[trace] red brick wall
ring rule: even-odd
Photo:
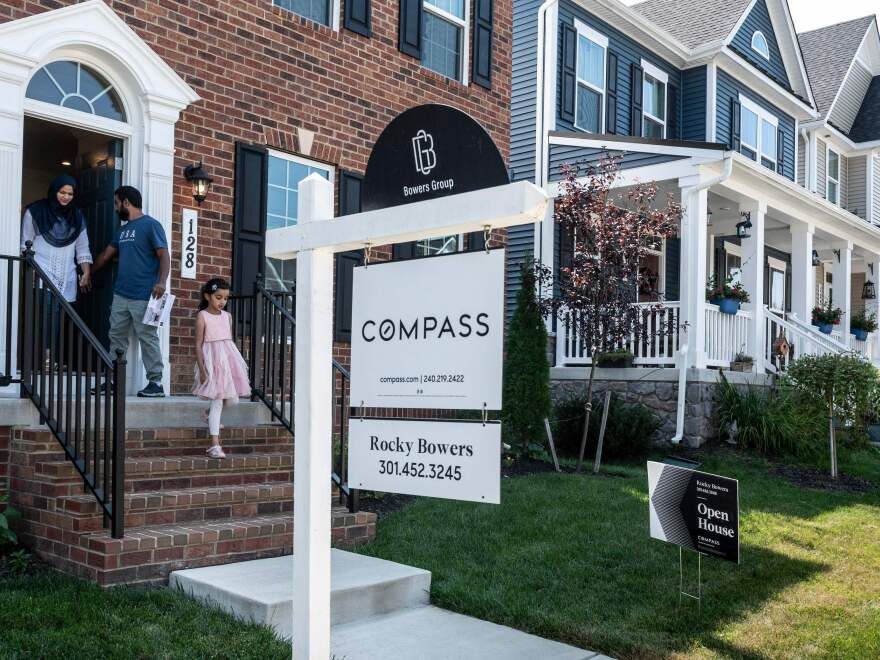
[[[193,206],[190,187],[182,176],[183,166],[201,159],[214,180],[213,189],[200,211],[198,271],[196,280],[180,280],[178,258],[172,263],[172,288],[178,295],[171,331],[171,373],[174,392],[190,389],[192,379],[194,314],[200,283],[215,275],[230,278],[234,180],[234,146],[236,141],[258,143],[299,154],[295,128],[302,127],[317,133],[310,157],[342,168],[363,172],[374,140],[393,117],[413,105],[434,102],[455,106],[474,116],[490,133],[507,160],[510,92],[511,0],[495,0],[492,91],[452,81],[421,67],[419,62],[397,51],[399,0],[372,0],[372,38],[366,38],[343,29],[336,32],[273,6],[270,0],[200,1],[108,0],[109,4],[203,99],[185,111],[177,125],[172,252],[180,255],[180,209]],[[72,0],[7,0],[0,5],[0,22],[72,4]]]
[[[10,427],[0,427],[0,497],[8,494],[9,452],[12,428]],[[4,510],[6,506],[5,503],[0,502],[0,511]]]

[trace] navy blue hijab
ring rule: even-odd
[[[58,202],[57,193],[63,186],[68,185],[72,186],[75,193],[77,182],[73,177],[65,174],[57,176],[51,183],[47,194],[47,198],[33,203],[26,208],[30,213],[36,228],[36,232],[43,237],[46,242],[55,247],[64,247],[75,242],[85,225],[85,219],[81,211],[76,207],[73,199],[65,206]]]

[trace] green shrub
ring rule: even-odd
[[[650,445],[651,436],[660,426],[660,420],[645,406],[639,403],[627,404],[616,394],[612,394],[603,447],[603,459],[622,459],[637,458],[645,455]],[[575,395],[558,402],[554,409],[554,439],[558,453],[563,456],[577,457],[579,453],[584,420],[585,395]],[[601,424],[605,394],[594,396],[586,451],[585,456],[594,457]]]
[[[832,410],[834,416],[843,421],[847,426],[861,423],[874,405],[872,399],[876,394],[880,377],[876,368],[861,356],[854,354],[828,354],[820,356],[806,355],[792,362],[786,372],[784,383],[811,398],[826,406],[826,410]]]
[[[724,436],[730,437],[735,423],[737,445],[768,455],[779,456],[789,455],[804,458],[815,458],[820,454],[827,431],[827,418],[822,405],[790,388],[764,388],[753,386],[736,386],[727,381],[722,371],[721,380],[714,391],[720,432]]]
[[[535,275],[532,267],[527,263],[521,267],[521,285],[517,298],[517,307],[507,329],[503,382],[503,418],[505,438],[524,453],[528,453],[530,443],[541,443],[545,433],[543,420],[550,415],[551,408],[546,328],[535,295]]]
[[[9,527],[9,521],[20,517],[19,512],[11,506],[7,506],[4,511],[0,511],[0,549],[7,545],[11,545],[17,543],[17,536]],[[8,501],[8,496],[4,495],[0,497],[0,505]]]

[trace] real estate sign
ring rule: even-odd
[[[351,405],[355,407],[498,410],[501,406],[504,310],[504,250],[492,250],[370,265],[354,269],[353,287],[351,378]]]
[[[648,461],[650,531],[651,537],[670,542],[702,553],[738,563],[739,559],[739,505],[737,480],[672,465]]]
[[[460,500],[494,503],[500,503],[500,423],[378,419],[352,419],[349,426],[349,485],[355,488]]]

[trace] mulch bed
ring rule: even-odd
[[[853,493],[865,493],[877,490],[877,485],[860,477],[839,473],[837,479],[832,479],[829,472],[807,467],[799,467],[781,464],[774,464],[771,469],[771,473],[783,479],[793,485],[805,488]]]

